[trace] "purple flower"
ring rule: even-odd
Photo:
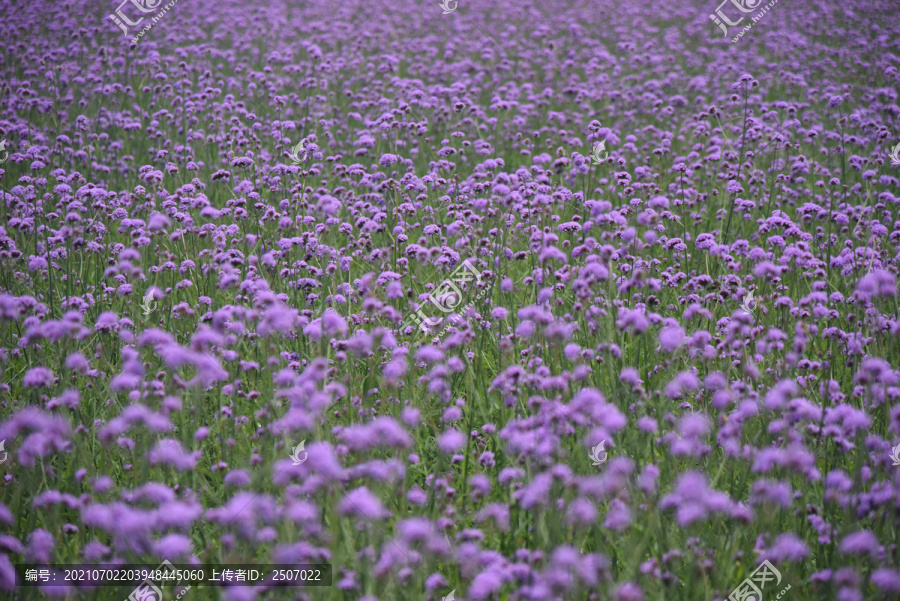
[[[674,491],[662,498],[660,505],[662,509],[676,508],[676,521],[681,527],[686,527],[697,521],[705,519],[710,512],[720,512],[729,507],[731,500],[726,494],[709,489],[704,476],[697,472],[689,471],[679,477]]]
[[[840,553],[847,555],[869,555],[875,558],[880,548],[879,541],[871,531],[867,530],[862,530],[850,534],[844,537],[841,541],[838,549]]]
[[[790,508],[792,500],[792,493],[790,485],[788,483],[766,479],[760,479],[753,483],[750,499],[751,503],[755,505],[769,503],[780,507],[786,509]]]
[[[332,309],[326,309],[322,317],[322,328],[325,334],[329,336],[340,335],[345,335],[348,331],[348,327],[346,322],[342,316]]]
[[[11,593],[16,587],[16,572],[14,567],[8,556],[4,553],[0,553],[0,590],[4,590]]]
[[[897,290],[895,277],[892,273],[882,270],[876,270],[862,277],[857,286],[857,293],[867,299],[873,296],[896,296]]]
[[[379,160],[379,164],[383,167],[393,165],[399,162],[399,158],[395,155],[386,153],[381,156]]]
[[[886,567],[882,567],[871,573],[870,580],[876,588],[883,592],[896,594],[900,594],[900,572]]]
[[[387,363],[384,367],[384,375],[387,380],[393,382],[397,382],[406,375],[408,368],[407,362],[404,356],[398,356]]]
[[[65,365],[67,369],[80,373],[86,373],[90,367],[87,359],[83,354],[76,352],[71,354],[67,357]]]
[[[766,557],[770,560],[779,563],[790,561],[796,562],[802,560],[810,554],[806,543],[793,533],[786,533],[778,536],[766,552]]]
[[[173,533],[164,536],[154,544],[154,552],[157,556],[168,559],[183,558],[190,556],[193,552],[193,546],[189,537],[182,534]]]
[[[27,387],[39,388],[51,386],[55,378],[52,370],[44,367],[36,367],[28,370],[23,379],[23,385]]]
[[[340,432],[339,437],[351,450],[358,451],[380,446],[404,449],[409,448],[412,444],[412,438],[402,425],[391,417],[377,417],[367,424],[353,425]]]
[[[86,543],[81,552],[83,557],[86,562],[95,562],[107,556],[110,552],[109,548],[98,541],[94,540]]]
[[[665,389],[666,395],[671,399],[679,398],[688,392],[696,391],[699,387],[699,381],[693,373],[685,371],[677,374],[675,378],[671,380]]]
[[[501,321],[505,320],[509,314],[509,312],[506,308],[502,307],[497,307],[492,310],[491,315],[494,320]]]
[[[381,502],[367,487],[360,487],[350,491],[342,498],[338,504],[338,511],[341,515],[361,517],[370,520],[379,520],[384,518],[388,515]]]
[[[611,507],[607,514],[603,523],[603,527],[615,531],[621,531],[627,528],[632,523],[632,516],[628,506],[618,499],[613,499],[611,503]]]
[[[566,520],[567,524],[587,526],[594,524],[597,518],[598,513],[594,502],[588,500],[582,497],[578,497],[569,504]]]
[[[238,469],[229,472],[224,479],[224,483],[231,486],[243,488],[249,486],[252,481],[252,477],[247,471]]]
[[[7,524],[5,525],[12,526],[14,523],[14,518],[11,512],[7,506],[0,502],[0,523]]]
[[[437,441],[438,447],[444,454],[452,454],[464,448],[466,441],[466,437],[460,432],[453,428],[449,428],[440,435]]]
[[[48,264],[46,260],[42,257],[33,257],[28,264],[28,269],[31,271],[39,271],[47,268]]]
[[[52,559],[52,554],[56,544],[54,536],[45,530],[41,529],[37,529],[30,534],[27,541],[27,547],[25,553],[25,558],[32,563],[50,563]]]
[[[659,334],[659,342],[663,351],[671,353],[675,351],[681,346],[683,345],[685,338],[685,332],[680,326],[669,326],[661,330]]]
[[[445,356],[444,352],[432,346],[423,346],[418,351],[416,357],[418,360],[427,363],[436,363],[444,360]]]
[[[617,601],[644,601],[644,596],[642,590],[636,583],[626,582],[617,589],[614,595],[614,599]]]
[[[500,591],[503,584],[506,579],[499,570],[493,567],[488,567],[474,578],[468,589],[468,596],[475,601],[481,601]]]
[[[160,464],[169,465],[179,471],[186,471],[194,469],[202,453],[198,451],[191,453],[185,451],[180,442],[173,439],[163,439],[157,443],[148,455],[151,464],[154,465]]]

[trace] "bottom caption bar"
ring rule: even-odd
[[[275,587],[282,586],[299,587],[332,586],[332,564],[305,564],[285,565],[255,564],[175,564],[165,561],[156,567],[138,564],[16,564],[16,586],[23,587],[69,586],[73,587],[122,586],[135,585],[158,593],[161,586],[258,586]]]

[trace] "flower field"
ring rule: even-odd
[[[900,597],[900,315],[897,274],[900,263],[900,32],[896,2],[693,2],[680,5],[570,1],[322,1],[0,0],[0,517],[0,599],[60,598],[141,601],[128,586],[22,584],[24,564],[332,565],[331,586],[160,586],[168,600],[492,601],[885,600]]]

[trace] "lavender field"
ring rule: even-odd
[[[22,585],[23,564],[332,564],[333,584],[327,587],[161,585],[162,599],[389,601],[868,601],[900,598],[900,178],[900,2],[882,0],[629,2],[570,0],[305,1],[301,0],[0,0],[0,599],[162,600],[127,586]]]

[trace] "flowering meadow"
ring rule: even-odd
[[[126,599],[132,586],[20,586],[19,564],[332,564],[331,587],[165,586],[165,600],[502,601],[758,601],[747,582],[769,599],[855,601],[899,598],[900,592],[900,298],[900,161],[890,157],[900,138],[900,5],[883,0],[776,3],[754,23],[756,1],[670,3],[595,1],[395,1],[181,0],[164,9],[159,0],[0,0],[0,567],[0,599]],[[709,16],[719,8],[738,26],[720,26]],[[135,26],[109,18],[119,7]]]

